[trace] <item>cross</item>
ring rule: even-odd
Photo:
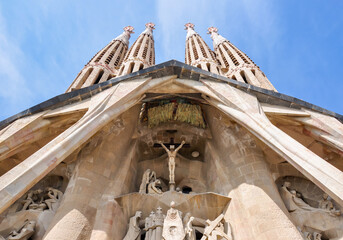
[[[169,148],[170,148],[171,145],[174,145],[175,147],[176,148],[182,144],[180,143],[174,143],[174,138],[170,138],[170,142],[168,143],[164,143],[165,146]],[[163,147],[158,143],[154,143],[153,147],[158,148]],[[191,145],[187,143],[182,147],[187,148],[191,147],[189,146]]]

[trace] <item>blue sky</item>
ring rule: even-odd
[[[12,0],[0,2],[0,121],[34,105],[64,92],[91,57],[115,37],[121,33],[124,26],[133,25],[136,33],[131,36],[131,44],[144,29],[144,23],[152,21],[157,25],[154,33],[156,53],[156,64],[172,59],[184,62],[184,48],[186,32],[184,28],[184,23],[191,22],[195,24],[195,29],[212,48],[212,41],[206,33],[209,26],[216,26],[221,34],[246,53],[264,72],[279,92],[307,101],[343,115],[342,91],[343,87],[343,16],[340,12],[343,8],[343,1],[339,0],[322,1],[316,0],[289,0],[285,1],[263,0],[215,0],[145,0],[127,1],[55,0],[35,0],[27,1]]]

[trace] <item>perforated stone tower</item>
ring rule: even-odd
[[[194,29],[193,23],[186,24],[187,33],[185,63],[172,60],[156,65],[153,34],[154,23],[147,23],[145,29],[128,51],[128,40],[134,28],[126,27],[123,33],[101,50],[85,67],[66,92],[0,122],[0,239],[65,240],[164,240],[180,239],[279,240],[326,239],[337,240],[343,238],[343,123],[343,116],[293,97],[277,92],[262,72],[246,55],[217,33],[217,28],[209,28],[214,44],[214,53]]]
[[[155,63],[155,53],[154,46],[153,31],[155,24],[151,23],[147,23],[146,28],[140,35],[133,45],[132,45],[125,58],[124,62],[119,71],[119,76],[123,76],[154,65]]]
[[[101,50],[87,63],[67,90],[67,92],[86,87],[109,80],[109,79],[117,76],[120,67],[127,52],[129,43],[130,36],[133,32],[133,27],[128,26],[124,28],[124,32],[120,35],[114,39],[106,46]]]
[[[213,41],[213,45],[216,56],[220,64],[221,68],[221,74],[226,77],[242,82],[250,84],[267,89],[276,91],[265,75],[255,63],[243,52],[236,47],[229,41],[220,35],[218,33],[218,29],[214,27],[209,27],[208,31]]]
[[[186,48],[185,63],[216,74],[219,74],[219,69],[217,61],[214,53],[208,46],[200,36],[199,34],[194,31],[194,24],[188,22],[185,26],[187,31],[186,40]]]

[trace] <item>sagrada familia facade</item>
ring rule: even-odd
[[[80,72],[65,93],[50,99],[0,122],[0,239],[16,240],[139,240],[197,240],[255,240],[343,239],[343,116],[301,100],[278,92],[258,66],[243,52],[221,35],[216,27],[210,27],[208,31],[213,41],[213,51],[195,30],[193,24],[186,23],[185,64],[174,60],[155,65],[154,23],[147,23],[146,28],[129,48],[129,40],[134,28],[129,26],[91,59]]]

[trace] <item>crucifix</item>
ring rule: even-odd
[[[168,155],[168,159],[169,177],[169,181],[170,189],[172,192],[175,188],[175,179],[174,181],[175,175],[175,160],[177,152],[180,150],[185,143],[183,140],[181,144],[174,144],[174,141],[172,137],[171,139],[171,143],[167,144],[166,145],[162,143],[162,141],[157,142],[164,148]],[[176,148],[175,150],[175,145],[180,145]],[[169,149],[165,146],[169,146]]]

